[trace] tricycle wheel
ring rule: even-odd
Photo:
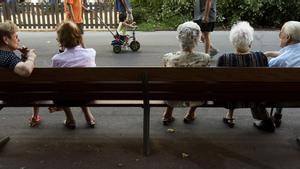
[[[129,47],[130,47],[132,51],[138,51],[140,48],[140,43],[137,41],[133,41],[131,42]]]
[[[116,53],[120,53],[121,51],[121,46],[117,45],[113,46],[113,52]]]

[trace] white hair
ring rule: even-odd
[[[229,37],[230,41],[236,49],[250,50],[251,44],[254,38],[254,30],[247,21],[242,21],[235,24],[233,25],[230,31],[230,33]]]
[[[180,25],[179,25],[177,29],[178,35],[177,37],[181,45],[182,50],[187,51],[189,51],[196,47],[197,43],[198,45],[199,38],[201,34],[201,31],[199,25],[191,21],[187,22],[186,22]]]
[[[296,21],[289,21],[285,23],[282,27],[281,31],[285,33],[291,37],[292,39],[300,42],[300,22]]]

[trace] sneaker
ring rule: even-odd
[[[30,127],[35,127],[40,125],[42,120],[41,117],[42,116],[37,115],[39,116],[34,117],[33,115],[31,118],[29,121],[31,122],[29,123]]]
[[[174,122],[175,118],[173,117],[168,117],[170,118],[163,117],[162,122],[164,126],[170,125],[170,124]]]
[[[213,57],[219,53],[219,50],[215,48],[211,47],[210,50],[209,54],[210,54],[211,57]]]
[[[71,129],[75,129],[76,127],[76,125],[75,120],[64,120],[64,122],[63,123],[66,128]]]
[[[257,129],[268,132],[274,132],[275,130],[275,125],[271,118],[267,118],[269,119],[259,120],[255,120],[253,124]]]

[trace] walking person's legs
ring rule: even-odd
[[[208,32],[203,32],[203,37],[205,48],[205,53],[209,54],[211,53],[209,53],[210,51],[211,46],[211,42],[210,33]]]

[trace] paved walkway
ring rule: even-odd
[[[150,132],[152,147],[151,155],[145,158],[142,154],[142,108],[92,108],[97,120],[97,125],[95,129],[90,129],[86,127],[82,113],[75,107],[75,112],[77,123],[77,129],[72,131],[65,129],[62,124],[65,115],[60,112],[50,114],[45,107],[40,110],[43,118],[43,124],[37,128],[28,128],[28,122],[31,112],[31,108],[4,108],[0,113],[0,136],[8,135],[12,138],[0,153],[0,169],[115,169],[119,168],[130,169],[251,169],[299,169],[300,146],[296,144],[296,136],[300,134],[300,109],[285,109],[282,126],[273,133],[263,133],[252,126],[252,119],[249,109],[240,109],[236,111],[236,126],[232,129],[225,126],[221,120],[226,110],[221,108],[202,108],[197,110],[197,118],[195,123],[187,125],[182,122],[184,113],[188,109],[184,108],[177,108],[174,115],[176,119],[173,125],[166,127],[161,124],[162,108],[151,108],[151,127]],[[87,45],[97,50],[97,64],[101,66],[159,66],[162,54],[179,48],[175,36],[176,32],[154,32],[148,33],[138,32],[138,37],[142,45],[141,51],[137,53],[127,51],[117,55],[112,53],[110,42],[111,38],[108,32],[86,32],[85,37]],[[20,33],[22,43],[36,48],[39,56],[37,65],[43,67],[50,65],[50,58],[56,51],[55,33],[32,33]],[[254,45],[255,50],[278,49],[277,32],[258,32]],[[230,45],[227,41],[228,32],[215,32],[213,38],[216,46],[223,52],[231,51]]]

